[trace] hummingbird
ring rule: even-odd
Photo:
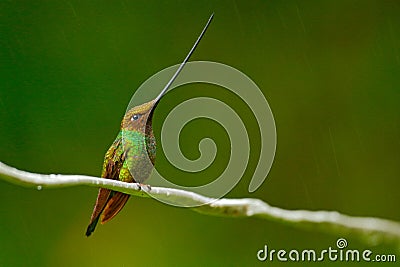
[[[152,127],[152,122],[154,110],[162,97],[177,77],[189,59],[205,33],[213,18],[214,14],[212,14],[203,29],[193,46],[177,70],[158,96],[154,99],[146,103],[131,108],[124,116],[122,120],[120,130],[116,138],[106,153],[104,159],[101,177],[107,179],[111,179],[131,183],[137,183],[141,186],[150,175],[155,163],[156,155],[156,141]],[[104,188],[100,188],[98,192],[97,198],[89,224],[86,231],[86,236],[90,236],[94,231],[99,220],[103,224],[114,218],[121,210],[129,199],[130,195]]]

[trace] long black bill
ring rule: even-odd
[[[167,84],[165,86],[161,92],[155,99],[155,103],[157,103],[164,94],[175,80],[181,71],[198,45],[200,41],[204,35],[213,18],[214,14],[213,12],[208,20],[208,21],[203,29],[201,33],[194,44],[189,52],[186,57],[180,65],[176,72],[175,73],[171,78]]]

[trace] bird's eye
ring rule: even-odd
[[[135,121],[139,119],[139,115],[137,114],[136,114],[131,117],[131,121]]]

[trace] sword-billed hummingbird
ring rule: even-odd
[[[125,182],[142,184],[150,175],[155,163],[156,151],[156,141],[153,133],[152,124],[152,119],[154,110],[160,99],[171,85],[181,71],[202,38],[213,18],[212,14],[195,43],[178,69],[157,97],[153,100],[138,106],[131,108],[124,116],[121,123],[121,128],[115,140],[106,153],[103,165],[101,178],[119,180]],[[124,206],[129,199],[130,195],[104,188],[100,188],[98,194],[94,209],[85,235],[89,237],[94,230],[99,220],[103,224],[115,217]]]

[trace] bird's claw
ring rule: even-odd
[[[142,188],[144,187],[147,189],[144,191],[149,191],[147,192],[151,191],[151,186],[147,184],[138,183],[138,185],[137,183],[139,191],[142,191]]]

